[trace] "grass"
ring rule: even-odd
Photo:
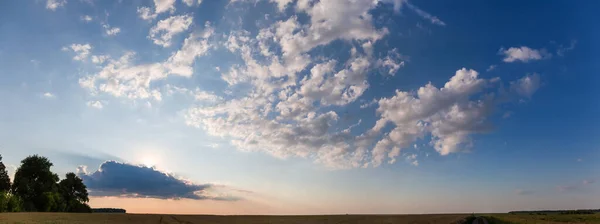
[[[168,224],[213,223],[225,224],[229,223],[242,224],[260,224],[264,223],[275,224],[281,223],[292,224],[315,224],[319,223],[334,224],[346,224],[359,223],[363,224],[372,223],[415,223],[413,224],[425,223],[432,224],[465,223],[469,215],[465,214],[421,215],[326,215],[304,216],[225,216],[203,215],[171,215],[149,214],[103,214],[99,213],[87,214],[51,213],[0,213],[0,223],[54,223],[58,224],[85,223],[158,223]]]
[[[527,214],[488,214],[483,216],[487,219],[489,224],[514,224],[529,223],[527,224],[536,223],[558,224],[571,223],[581,223],[592,224],[596,223],[600,224],[600,212],[595,214],[544,214],[546,215],[538,214],[533,215]]]

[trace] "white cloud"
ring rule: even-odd
[[[49,92],[46,92],[42,94],[42,97],[50,99],[52,98],[56,98],[56,97],[53,93]]]
[[[429,20],[432,24],[443,26],[447,25],[437,17],[430,14],[407,2],[408,1],[404,1],[404,4],[409,8],[417,13],[417,14],[425,19]]]
[[[104,29],[106,35],[110,36],[114,36],[120,33],[121,29],[117,27],[111,27],[111,26],[107,24],[103,24],[102,26]]]
[[[401,55],[397,52],[397,48],[389,51],[387,56],[385,58],[377,60],[377,65],[384,68],[388,69],[387,74],[388,72],[388,75],[394,76],[399,69],[405,65],[405,63],[402,59],[402,55]]]
[[[196,5],[200,5],[202,2],[202,0],[182,0],[186,5],[190,7]]]
[[[169,47],[171,44],[171,40],[173,36],[184,31],[188,29],[192,23],[193,18],[189,15],[181,15],[177,16],[173,16],[166,19],[160,21],[154,26],[150,30],[149,38],[156,44],[165,47]]]
[[[286,17],[255,32],[236,30],[214,36],[214,29],[207,23],[203,32],[190,34],[183,42],[181,47],[164,60],[152,63],[136,63],[135,52],[129,52],[118,58],[106,58],[99,71],[79,80],[80,86],[89,90],[93,95],[104,94],[132,99],[149,105],[162,99],[162,95],[183,94],[196,102],[184,112],[185,124],[203,129],[210,135],[229,139],[231,145],[242,151],[260,151],[280,158],[293,157],[308,158],[332,168],[343,168],[377,166],[384,162],[393,163],[399,158],[415,166],[419,165],[416,154],[407,156],[402,150],[414,146],[419,139],[430,138],[430,144],[442,155],[459,152],[470,143],[470,135],[489,131],[488,120],[496,106],[501,102],[495,94],[502,94],[500,79],[481,79],[475,70],[459,69],[441,89],[429,83],[415,91],[397,90],[394,96],[374,100],[361,98],[370,85],[368,75],[376,74],[379,69],[383,74],[393,75],[402,67],[407,59],[396,50],[381,53],[373,51],[384,44],[380,41],[388,32],[387,28],[376,26],[370,13],[381,1],[354,1],[350,0],[330,1],[274,1],[282,12],[295,4],[295,9],[308,17]],[[219,47],[241,59],[228,67],[222,65],[217,69],[228,86],[225,90],[215,93],[203,90],[160,84],[171,76],[190,77],[194,74],[193,66],[196,59]],[[159,45],[169,47],[174,36],[189,29],[192,22],[191,15],[179,15],[159,21],[150,31],[149,38]],[[348,122],[349,106],[372,111],[371,105],[377,105],[376,123],[365,132],[363,120]],[[335,41],[351,48],[343,58],[319,54],[320,48]],[[156,10],[142,7],[137,12],[145,19],[154,19],[159,12],[173,11],[174,7],[160,10],[155,1]],[[413,6],[412,10],[435,23],[444,23],[431,16]],[[513,97],[526,85],[514,84]],[[406,1],[389,1],[399,9]],[[282,18],[284,13],[280,13],[272,19]],[[223,40],[210,42],[219,38]]]
[[[89,101],[85,104],[88,106],[96,109],[102,109],[103,107],[103,103],[99,101]]]
[[[519,95],[523,97],[529,98],[539,89],[540,85],[540,78],[538,74],[534,73],[535,74],[528,75],[516,81],[512,82],[511,83],[510,88]]]
[[[64,51],[68,51],[70,50],[76,53],[76,54],[73,58],[73,60],[79,61],[83,61],[87,59],[89,55],[92,48],[93,47],[89,44],[72,44],[68,47],[63,47],[62,50]]]
[[[491,115],[495,105],[502,102],[494,99],[494,95],[485,90],[492,87],[496,82],[479,78],[477,71],[464,69],[457,70],[455,75],[441,88],[437,88],[430,83],[418,89],[416,93],[397,91],[394,97],[380,99],[377,111],[381,114],[381,118],[371,130],[373,132],[379,132],[387,123],[391,123],[395,126],[392,131],[377,143],[373,152],[373,165],[377,166],[381,163],[385,155],[394,145],[405,149],[418,139],[422,139],[430,135],[432,144],[438,153],[445,155],[461,151],[461,146],[468,146],[470,142],[470,134],[481,133],[489,130],[490,126],[487,121],[487,117]],[[537,88],[529,88],[527,94],[532,94]],[[524,84],[511,84],[521,86],[528,86]],[[477,100],[471,98],[479,96]],[[512,82],[519,83],[524,81]]]
[[[156,18],[158,14],[160,14],[169,11],[167,12],[174,13],[175,11],[175,5],[174,7],[175,0],[155,0],[153,1],[154,5],[154,10],[151,9],[153,8],[145,7],[139,7],[137,10],[138,15],[144,20],[152,20]]]
[[[497,65],[491,65],[487,68],[489,69],[486,69],[486,72],[488,72],[492,71],[496,69]]]
[[[175,7],[174,6],[175,0],[154,0],[155,8],[155,12],[158,14],[169,11],[172,13],[175,11]]]
[[[66,0],[47,0],[46,3],[46,8],[52,11],[54,11],[58,8],[63,7],[67,4]]]
[[[152,20],[156,18],[157,16],[158,15],[153,13],[151,8],[147,7],[139,7],[137,10],[137,12],[140,18],[141,18],[144,20]]]
[[[87,23],[87,22],[91,22],[93,19],[92,17],[88,15],[85,15],[80,17],[81,21],[83,21]]]
[[[91,61],[95,64],[102,64],[111,57],[107,55],[92,55],[91,57]]]
[[[539,60],[550,57],[551,55],[542,50],[531,49],[531,48],[524,46],[520,46],[522,47],[512,47],[508,49],[503,49],[502,47],[499,51],[500,54],[505,56],[503,60],[505,62],[509,63],[518,61],[525,62],[536,60]]]
[[[222,100],[222,98],[212,93],[200,90],[201,89],[197,89],[192,93],[193,95],[195,100],[200,101],[214,102]]]
[[[80,86],[89,90],[92,94],[105,93],[118,97],[125,97],[131,99],[153,99],[156,101],[162,101],[162,93],[157,89],[151,89],[150,84],[154,81],[164,79],[171,75],[190,77],[193,72],[192,66],[196,58],[206,54],[211,47],[207,40],[213,33],[213,28],[207,24],[203,32],[190,34],[184,41],[183,46],[166,60],[159,63],[149,63],[136,65],[134,62],[135,52],[128,52],[117,59],[107,59],[106,63],[99,72],[90,76],[83,77],[79,81]]]
[[[487,80],[479,78],[475,70],[460,69],[441,89],[427,83],[415,93],[398,90],[395,96],[377,100],[379,120],[373,128],[363,133],[357,133],[352,129],[361,123],[347,125],[338,113],[359,99],[370,86],[367,76],[373,68],[382,68],[386,74],[395,74],[405,61],[396,49],[379,59],[373,52],[374,47],[387,33],[387,29],[373,27],[373,18],[369,13],[380,1],[297,1],[295,9],[306,13],[309,18],[305,24],[301,24],[296,16],[283,19],[260,30],[256,36],[245,30],[235,30],[223,36],[222,46],[242,59],[241,63],[225,68],[221,67],[222,78],[232,88],[243,85],[248,90],[212,105],[194,106],[187,111],[185,118],[188,125],[204,129],[210,135],[229,138],[233,146],[245,151],[262,151],[277,157],[305,157],[334,168],[377,166],[387,159],[391,164],[404,148],[413,146],[416,140],[431,136],[430,144],[442,155],[459,152],[470,144],[470,135],[490,130],[488,119],[497,104],[504,101],[496,100],[494,90],[501,94],[499,78]],[[337,39],[353,46],[346,61],[322,56],[308,56],[314,48],[330,44]],[[383,134],[386,124],[393,124],[392,130]],[[420,163],[415,158],[407,161],[416,166]]]

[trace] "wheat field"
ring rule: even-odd
[[[304,216],[226,216],[204,215],[172,215],[150,214],[103,214],[99,213],[85,214],[63,213],[4,213],[0,215],[0,223],[55,223],[53,224],[90,223],[102,224],[109,223],[136,223],[191,224],[191,223],[216,224],[261,224],[265,223],[272,224],[315,224],[319,223],[334,224],[346,224],[359,223],[363,224],[372,223],[393,223],[436,224],[463,223],[468,214],[419,215],[326,215]]]

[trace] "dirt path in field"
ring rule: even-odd
[[[475,219],[472,224],[488,224],[488,223],[486,219],[482,217],[479,217]]]

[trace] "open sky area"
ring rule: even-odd
[[[358,0],[8,0],[0,2],[0,154],[12,175],[24,157],[34,154],[46,156],[54,163],[52,170],[62,176],[68,172],[76,172],[88,186],[91,207],[117,207],[140,213],[235,214],[291,214],[504,212],[514,210],[600,208],[600,103],[600,41],[598,1]]]

